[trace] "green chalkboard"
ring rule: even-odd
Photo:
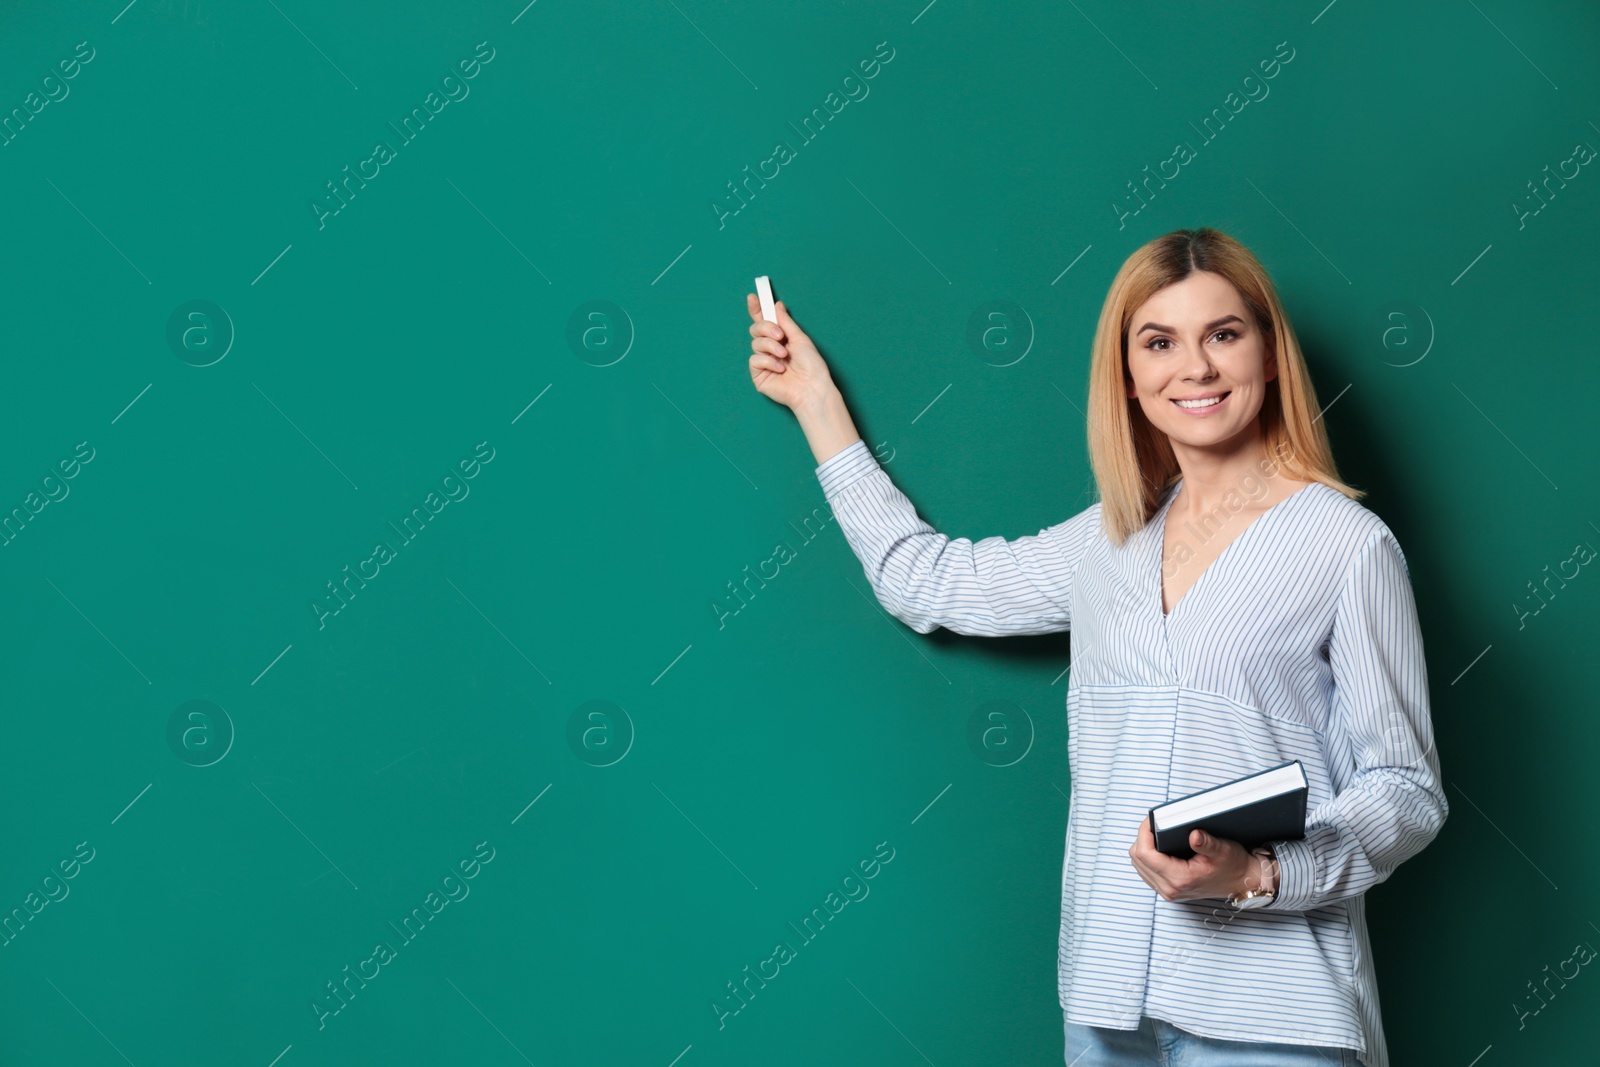
[[[763,273],[825,352],[868,443],[928,520],[953,537],[1030,534],[1095,502],[1083,435],[1089,345],[1109,280],[1131,250],[1173,228],[1213,225],[1250,246],[1273,273],[1307,353],[1341,470],[1405,545],[1423,624],[1451,818],[1436,842],[1369,897],[1393,1063],[1587,1063],[1600,982],[1566,960],[1600,937],[1592,841],[1598,526],[1592,321],[1600,230],[1598,16],[1587,4],[1096,4],[607,2],[312,4],[299,0],[8,3],[0,19],[0,184],[5,206],[0,574],[7,656],[0,838],[0,1062],[20,1064],[1052,1064],[1063,1055],[1054,958],[1069,777],[1064,712],[1070,635],[1004,640],[916,634],[880,609],[828,509],[793,415],[751,388],[745,295]]]

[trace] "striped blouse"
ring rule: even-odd
[[[1201,574],[1170,612],[1164,612],[1160,577],[1166,514],[1179,485],[1167,489],[1154,519],[1116,548],[1105,535],[1098,502],[1058,525],[1013,540],[949,538],[928,526],[860,439],[816,467],[823,492],[881,604],[919,634],[939,628],[984,637],[1072,631],[1067,711],[1071,792],[1065,844],[1058,956],[1058,997],[1068,1021],[1130,1030],[1147,1014],[1202,1036],[1349,1047],[1367,1067],[1388,1067],[1363,895],[1434,838],[1448,814],[1433,737],[1423,648],[1407,564],[1393,533],[1373,512],[1315,481],[1255,517]],[[1152,805],[1297,758],[1309,781],[1306,837],[1273,843],[1281,866],[1278,894],[1268,906],[1233,913],[1221,899],[1167,902],[1140,878],[1127,852]]]

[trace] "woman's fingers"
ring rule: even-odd
[[[746,303],[752,319],[750,329],[752,353],[749,358],[749,370],[756,389],[769,398],[792,408],[800,394],[806,392],[810,376],[811,347],[780,301],[776,306],[777,323],[764,319],[756,294],[747,293]],[[792,350],[796,344],[806,348]],[[794,357],[797,352],[799,356],[797,367]],[[796,374],[787,373],[796,368]]]
[[[793,319],[790,315],[784,302],[780,300],[775,303],[775,308],[778,315],[778,324],[787,336],[809,343],[809,338]]]
[[[788,352],[783,344],[769,337],[761,336],[752,339],[752,351],[763,353],[782,359],[788,358]]]

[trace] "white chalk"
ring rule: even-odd
[[[775,303],[771,287],[769,276],[760,276],[755,279],[758,295],[764,319],[776,324],[776,318]]]

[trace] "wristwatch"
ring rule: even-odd
[[[1230,894],[1226,899],[1227,905],[1236,912],[1264,906],[1272,902],[1276,895],[1278,871],[1275,854],[1270,845],[1263,845],[1251,850],[1251,854],[1259,860],[1264,874],[1270,868],[1271,874],[1270,879],[1264,876],[1262,882],[1271,882],[1271,889],[1264,885],[1239,893]]]

